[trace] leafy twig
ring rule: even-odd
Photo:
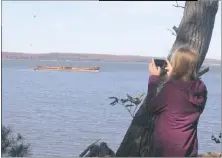
[[[142,96],[143,98],[144,94],[140,94],[139,96],[134,98],[128,94],[127,93],[127,98],[124,98],[120,99],[116,97],[109,97],[109,99],[113,99],[113,101],[109,104],[113,106],[115,106],[113,105],[119,104],[123,106],[124,106],[124,108],[128,111],[132,118],[136,117],[135,116],[136,111],[139,105],[142,101]],[[132,107],[134,107],[133,112],[132,111]]]

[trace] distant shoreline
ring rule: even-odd
[[[26,53],[8,52],[2,52],[2,59],[19,59],[38,60],[64,60],[83,61],[95,61],[114,62],[146,62],[150,61],[153,57],[149,56],[145,56],[127,55],[120,55],[100,54],[96,54],[76,53],[55,53],[35,54]],[[213,59],[206,58],[204,63],[208,63],[217,64],[215,65],[221,64],[221,60]],[[158,57],[156,58],[160,58],[162,57]]]

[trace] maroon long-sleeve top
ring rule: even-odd
[[[167,82],[159,93],[157,95],[157,85],[159,81],[159,76],[150,76],[148,86],[148,97],[149,103],[148,108],[154,113],[156,117],[155,127],[153,137],[154,156],[161,157],[171,157],[175,156],[180,157],[197,156],[198,150],[197,126],[198,124],[199,118],[204,109],[206,103],[207,97],[207,90],[205,84],[199,79],[191,81],[186,82],[181,80],[171,80]]]

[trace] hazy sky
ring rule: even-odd
[[[167,55],[175,39],[175,38],[167,29],[179,24],[183,13],[183,9],[173,7],[174,2],[107,2],[85,1],[36,1],[23,1],[18,2],[14,1],[2,1],[2,47],[3,51],[23,52],[32,53],[67,52],[82,53],[116,54],[127,55],[164,56]],[[208,57],[213,58],[221,58],[221,8],[219,8],[217,15],[210,47],[208,53]]]

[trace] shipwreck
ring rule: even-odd
[[[101,67],[96,66],[88,67],[69,67],[53,66],[37,66],[37,67],[33,69],[35,70],[51,70],[62,71],[66,71],[81,72],[99,72],[100,68]]]

